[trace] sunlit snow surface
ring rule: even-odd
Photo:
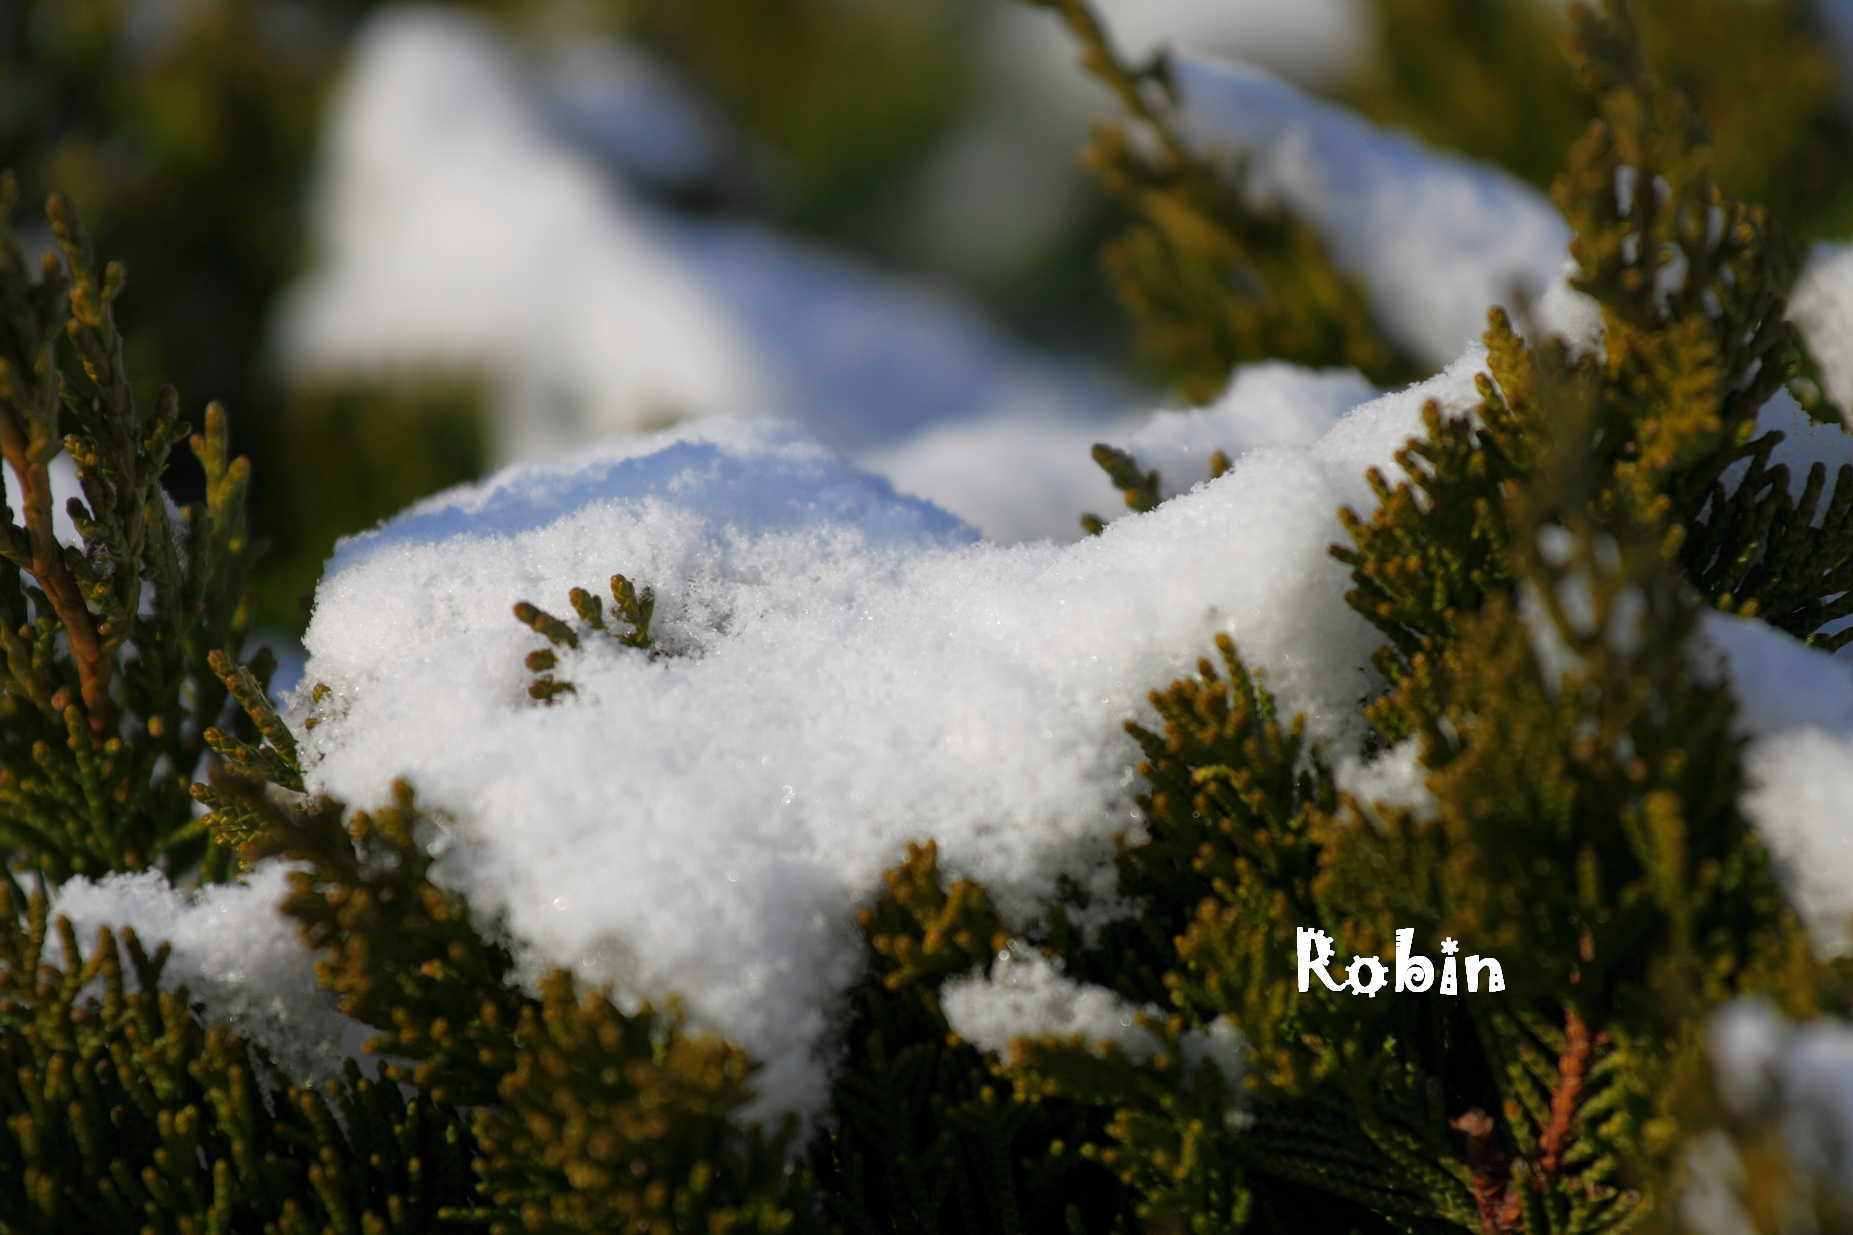
[[[1357,745],[1375,634],[1342,603],[1347,573],[1325,550],[1341,533],[1336,508],[1370,500],[1362,475],[1417,431],[1426,397],[1463,410],[1472,400],[1472,357],[1428,384],[1358,407],[1310,444],[1257,445],[1228,474],[1081,544],[997,547],[926,504],[902,498],[786,426],[720,420],[548,466],[532,466],[425,504],[371,536],[345,542],[318,592],[305,679],[333,690],[305,744],[312,787],[359,805],[380,801],[400,776],[455,822],[442,876],[506,919],[531,967],[560,962],[640,997],[680,993],[691,1012],[768,1061],[761,1088],[770,1109],[814,1112],[825,1097],[827,1032],[860,962],[852,915],[911,842],[936,838],[951,869],[983,879],[1019,919],[1035,914],[1064,871],[1108,892],[1110,836],[1137,823],[1131,800],[1137,751],[1120,726],[1227,630],[1283,698],[1338,750]],[[556,671],[579,691],[553,708],[529,700],[523,657],[542,642],[509,613],[523,599],[565,615],[569,587],[598,587],[615,570],[656,588],[659,659],[595,638]],[[1255,397],[1296,403],[1295,415],[1331,424],[1340,378],[1268,369]],[[299,730],[311,707],[300,694],[292,716]]]
[[[98,927],[132,928],[151,956],[163,942],[172,948],[162,976],[164,988],[185,987],[209,1024],[229,1023],[236,1031],[265,1045],[293,1079],[310,1081],[339,1075],[343,1061],[371,1035],[337,1011],[334,996],[315,985],[315,957],[301,945],[293,926],[275,910],[285,891],[284,868],[271,864],[243,884],[206,888],[191,900],[176,893],[161,872],[110,875],[95,883],[80,877],[63,885],[56,896],[56,912],[69,918],[85,951],[94,944]]]

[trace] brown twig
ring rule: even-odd
[[[1483,1111],[1475,1106],[1449,1122],[1450,1127],[1463,1133],[1466,1138],[1468,1162],[1472,1175],[1472,1192],[1480,1218],[1483,1235],[1512,1235],[1520,1231],[1521,1197],[1510,1185],[1510,1161],[1497,1140],[1495,1122]]]
[[[1561,1163],[1571,1137],[1571,1123],[1582,1096],[1592,1044],[1587,1026],[1573,1009],[1566,1009],[1565,1022],[1567,1046],[1559,1058],[1559,1084],[1552,1094],[1550,1121],[1540,1137],[1541,1156],[1539,1166],[1544,1175],[1554,1174]]]
[[[1184,147],[1169,119],[1159,111],[1141,88],[1140,78],[1151,74],[1142,74],[1128,67],[1113,45],[1110,36],[1098,16],[1084,0],[1025,0],[1030,4],[1051,9],[1058,14],[1084,46],[1083,66],[1118,96],[1127,111],[1145,123],[1172,157],[1181,160],[1186,158]]]
[[[113,730],[113,711],[108,692],[112,663],[103,645],[77,583],[67,567],[55,531],[48,460],[35,459],[33,446],[10,400],[0,399],[0,454],[19,480],[30,562],[28,569],[62,624],[79,673],[80,688],[90,729],[99,742]]]

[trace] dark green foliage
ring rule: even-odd
[[[1642,45],[1653,74],[1691,99],[1711,136],[1720,183],[1731,196],[1767,207],[1804,238],[1844,235],[1853,201],[1847,172],[1853,134],[1820,7],[1803,0],[1635,0]],[[1598,113],[1595,100],[1579,88],[1573,66],[1562,52],[1569,33],[1561,7],[1535,0],[1490,4],[1474,0],[1371,0],[1378,40],[1357,74],[1339,91],[1346,101],[1380,123],[1412,131],[1423,140],[1501,165],[1540,187],[1548,187],[1561,169],[1560,155]]]
[[[811,1150],[829,1216],[844,1230],[858,1232],[1073,1233],[1128,1230],[1129,1200],[1098,1165],[1078,1152],[1092,1120],[1078,1104],[1015,1086],[996,1073],[979,1052],[952,1034],[938,1003],[945,981],[988,966],[1008,941],[1001,922],[983,889],[969,881],[944,882],[935,846],[930,842],[884,876],[888,890],[859,920],[870,951],[870,972],[854,996],[856,1017],[847,1034],[847,1057],[831,1101],[836,1122]]]
[[[189,1008],[187,988],[160,989],[166,944],[150,959],[132,931],[102,931],[86,957],[66,919],[51,920],[44,895],[34,894],[23,915],[9,893],[0,889],[0,1103],[8,1115],[0,1143],[0,1230],[25,1234],[260,1231],[282,1235],[319,1235],[321,1231],[433,1232],[459,1229],[437,1215],[468,1197],[470,1141],[454,1111],[364,1075],[351,1061],[344,1081],[298,1089],[259,1051],[225,1030],[206,1030]],[[125,982],[125,952],[134,983]]]
[[[1551,583],[1595,573],[1590,617],[1551,622],[1577,667],[1553,681],[1535,658],[1531,632],[1500,597],[1464,619],[1440,665],[1444,714],[1406,703],[1435,801],[1434,818],[1345,798],[1225,643],[1222,665],[1155,697],[1165,735],[1134,729],[1146,750],[1148,841],[1122,851],[1122,887],[1158,909],[1070,961],[1138,999],[1164,993],[1174,1038],[1230,1018],[1248,1043],[1247,1111],[1237,1134],[1217,1144],[1215,1123],[1126,1062],[1102,1069],[1092,1049],[1020,1043],[1012,1068],[1041,1091],[1111,1107],[1110,1148],[1151,1211],[1211,1229],[1234,1229],[1196,1198],[1213,1189],[1256,1230],[1336,1223],[1523,1231],[1619,1230],[1660,1204],[1684,1129],[1672,1104],[1701,1070],[1701,1010],[1747,990],[1808,1012],[1819,977],[1760,846],[1737,811],[1736,747],[1725,690],[1693,681],[1681,647],[1695,612],[1647,536],[1614,565],[1587,528],[1578,552],[1558,567],[1524,563]],[[1413,927],[1419,953],[1449,936],[1502,959],[1508,987],[1502,995],[1362,997],[1296,989],[1295,929],[1315,926],[1337,941],[1337,972],[1350,956],[1388,956],[1395,929]],[[1644,595],[1636,653],[1613,648],[1614,613]],[[1537,489],[1561,495],[1567,486],[1552,474]]]
[[[420,376],[365,382],[305,384],[293,389],[286,408],[265,422],[258,458],[266,462],[256,500],[268,543],[266,562],[254,581],[257,611],[264,626],[299,631],[308,621],[304,601],[310,597],[338,538],[369,528],[427,495],[482,476],[487,465],[489,413],[483,380],[431,372]]]
[[[1239,169],[1214,167],[1186,146],[1174,123],[1174,102],[1162,62],[1145,69],[1130,69],[1112,48],[1104,28],[1082,0],[1024,0],[1059,14],[1082,44],[1084,66],[1111,89],[1157,149],[1149,154],[1116,125],[1103,125],[1086,157],[1090,168],[1135,221],[1104,253],[1106,269],[1138,332],[1142,350],[1161,365],[1185,399],[1201,404],[1220,393],[1234,364],[1275,357],[1310,365],[1347,365],[1380,382],[1408,375],[1410,366],[1380,334],[1361,286],[1334,267],[1321,239],[1305,222],[1277,208],[1256,208],[1245,196]]]
[[[1143,470],[1131,454],[1106,444],[1096,444],[1092,449],[1092,457],[1116,487],[1122,491],[1126,506],[1136,514],[1155,509],[1162,499],[1159,490],[1160,478],[1156,470]],[[1104,531],[1105,521],[1090,513],[1081,517],[1082,526],[1092,536]]]
[[[111,306],[125,279],[119,264],[100,270],[68,207],[54,198],[50,214],[64,263],[48,258],[36,283],[10,230],[0,240],[0,453],[21,487],[23,510],[8,513],[0,559],[0,633],[6,649],[5,696],[0,702],[0,837],[9,863],[55,883],[76,874],[161,867],[176,875],[197,867],[208,878],[222,872],[226,853],[213,851],[192,815],[188,786],[227,696],[208,656],[239,654],[251,617],[242,582],[251,555],[243,512],[248,467],[228,457],[225,414],[214,405],[190,445],[206,476],[206,501],[181,512],[172,511],[159,485],[170,449],[189,438],[174,391],[164,388],[146,408],[134,399]],[[60,546],[55,537],[50,465],[66,449],[76,463],[84,497],[69,504],[83,548]]]
[[[325,799],[285,806],[265,784],[222,773],[202,796],[216,807],[208,824],[238,836],[257,834],[245,854],[303,862],[282,907],[318,956],[318,979],[348,1015],[379,1031],[369,1046],[394,1060],[381,1074],[439,1102],[470,1106],[477,1195],[453,1214],[498,1232],[648,1231],[775,1232],[791,1229],[806,1211],[808,1181],[784,1170],[787,1136],[738,1127],[737,1111],[751,1099],[752,1060],[735,1045],[687,1030],[675,1010],[622,1012],[604,993],[583,989],[566,970],[547,974],[536,997],[517,986],[512,957],[495,932],[478,926],[466,901],[431,880],[439,823],[419,810],[403,785],[392,808],[351,814]],[[269,746],[252,760],[280,759],[299,777],[294,759]]]
[[[980,6],[962,1],[901,0],[871,7],[848,0],[628,0],[631,32],[663,51],[780,160],[777,186],[787,214],[799,225],[854,230],[857,216],[957,119],[972,73]]]
[[[1092,945],[1066,941],[1069,968],[1169,1008],[1168,1035],[1203,1033],[1228,1017],[1248,1042],[1246,1128],[1217,1145],[1214,1124],[1141,1078],[1133,1063],[1075,1045],[1019,1043],[1012,1068],[1030,1088],[1111,1108],[1109,1150],[1152,1214],[1207,1229],[1301,1230],[1313,1225],[1529,1232],[1616,1231],[1668,1210],[1681,1144],[1699,1126],[1687,1095],[1707,1082],[1699,1031],[1709,1007],[1751,992],[1805,1015],[1831,978],[1811,957],[1766,855],[1736,806],[1742,785],[1728,689],[1696,678],[1684,650],[1700,613],[1688,581],[1723,609],[1752,608],[1801,636],[1815,633],[1849,578],[1840,525],[1803,537],[1789,511],[1788,477],[1754,467],[1729,497],[1716,479],[1737,458],[1767,459],[1771,438],[1755,439],[1755,412],[1796,370],[1782,299],[1792,268],[1762,213],[1733,204],[1710,184],[1704,150],[1680,105],[1641,77],[1625,24],[1583,19],[1584,69],[1608,117],[1578,147],[1558,200],[1576,228],[1580,286],[1604,305],[1605,357],[1575,357],[1557,342],[1526,343],[1495,313],[1477,423],[1428,412],[1429,437],[1399,455],[1408,481],[1371,480],[1384,506],[1367,522],[1347,512],[1355,606],[1392,641],[1377,658],[1391,689],[1369,712],[1385,741],[1414,741],[1432,807],[1362,803],[1342,794],[1225,642],[1222,662],[1152,698],[1166,733],[1133,729],[1146,751],[1148,837],[1121,851],[1121,887],[1148,908]],[[1400,927],[1431,957],[1444,934],[1504,962],[1501,993],[1372,999],[1297,987],[1297,928],[1328,934],[1337,960],[1388,956]],[[1617,204],[1618,165],[1666,188]],[[1654,280],[1675,249],[1684,257],[1684,281]],[[1813,511],[1823,485],[1817,474],[1798,506]]]

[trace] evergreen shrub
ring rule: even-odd
[[[1827,650],[1853,635],[1853,468],[1791,477],[1756,415],[1805,365],[1783,309],[1797,254],[1769,213],[1726,196],[1692,110],[1650,74],[1626,4],[1575,16],[1574,71],[1595,113],[1553,191],[1574,232],[1575,286],[1601,307],[1602,345],[1581,351],[1495,309],[1473,415],[1430,410],[1393,476],[1371,475],[1377,510],[1343,513],[1353,609],[1382,635],[1368,747],[1415,768],[1423,793],[1367,800],[1341,788],[1334,763],[1230,641],[1150,698],[1155,726],[1138,726],[1141,826],[1115,838],[1118,895],[1138,912],[1102,915],[1077,885],[1041,923],[1011,926],[986,887],[946,872],[924,836],[859,916],[863,955],[826,1118],[811,1128],[753,1120],[754,1058],[686,1018],[556,970],[524,973],[508,930],[433,876],[442,805],[398,795],[370,811],[309,794],[298,739],[268,698],[268,662],[241,663],[251,612],[245,485],[216,404],[194,435],[171,389],[138,399],[112,312],[122,267],[100,267],[67,205],[50,206],[59,252],[34,273],[11,231],[0,248],[0,448],[19,495],[0,544],[0,831],[9,855],[0,899],[0,1231],[991,1232],[1587,1232],[1678,1228],[1693,1146],[1722,1135],[1756,1171],[1742,1202],[1769,1231],[1845,1220],[1827,1180],[1717,1100],[1704,1035],[1716,1008],[1752,996],[1800,1019],[1847,1007],[1847,974],[1812,951],[1768,852],[1739,805],[1746,778],[1733,694],[1689,655],[1708,610],[1756,618]],[[1161,70],[1130,71],[1077,0],[1053,0],[1150,142],[1104,132],[1092,159],[1138,220],[1107,258],[1147,335],[1203,393],[1238,361],[1271,355],[1399,373],[1361,298],[1302,221],[1248,204],[1237,169],[1212,166],[1176,137]],[[181,887],[241,878],[266,859],[291,863],[283,905],[342,1012],[373,1031],[374,1063],[313,1086],[204,1013],[133,931],[104,929],[88,944],[55,910],[59,887],[77,877],[152,870]],[[1126,1037],[1022,1036],[1001,1052],[964,1039],[950,1009],[965,992],[1027,965],[1100,987],[1127,1009]],[[1503,962],[1485,993],[1361,999],[1299,988],[1298,954],[1354,974],[1405,969],[1410,932],[1468,939]],[[513,616],[549,642],[526,661],[541,704],[575,689],[550,673],[594,631],[654,657],[651,590],[619,574],[604,599],[574,589],[575,625],[522,600]],[[206,501],[177,509],[159,485],[169,450],[186,441],[206,476]],[[1128,453],[1096,453],[1135,511],[1158,505],[1158,479]],[[63,540],[51,492],[61,451],[77,465]]]

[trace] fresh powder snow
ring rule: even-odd
[[[191,898],[176,893],[159,871],[111,875],[94,882],[81,876],[62,885],[55,896],[55,911],[70,920],[88,956],[99,927],[132,928],[150,956],[162,942],[172,948],[161,979],[166,990],[184,986],[208,1024],[228,1023],[239,1033],[266,1046],[286,1072],[299,1083],[333,1077],[372,1033],[339,1013],[334,996],[316,986],[315,957],[302,946],[292,925],[275,908],[286,892],[284,867],[271,863],[243,883],[204,888]]]
[[[290,719],[323,718],[304,738],[310,786],[361,807],[381,800],[402,776],[450,823],[441,875],[511,933],[531,970],[563,963],[636,999],[678,994],[695,1018],[746,1045],[767,1064],[759,1084],[766,1110],[816,1113],[826,1096],[830,1034],[861,963],[853,916],[912,842],[935,838],[950,869],[984,881],[1016,922],[1033,920],[1066,872],[1110,898],[1112,835],[1139,827],[1132,803],[1137,753],[1121,722],[1145,714],[1144,693],[1188,671],[1224,631],[1335,752],[1358,748],[1376,634],[1342,603],[1349,575],[1325,550],[1341,536],[1337,507],[1371,503],[1363,475],[1416,433],[1428,397],[1462,412],[1475,402],[1475,355],[1426,384],[1357,406],[1310,444],[1260,444],[1239,453],[1230,473],[1079,544],[998,547],[927,504],[904,498],[785,425],[715,419],[550,465],[528,465],[427,503],[340,548],[318,592],[303,682],[331,688],[319,706],[299,691]],[[522,599],[565,616],[571,586],[594,588],[615,571],[656,589],[657,658],[594,634],[555,671],[577,691],[550,708],[528,698],[523,656],[544,644],[509,612]],[[1289,422],[1332,422],[1337,391],[1365,395],[1361,384],[1308,372]],[[1225,414],[1240,423],[1242,390],[1273,403],[1294,400],[1292,371],[1274,367],[1237,386]]]

